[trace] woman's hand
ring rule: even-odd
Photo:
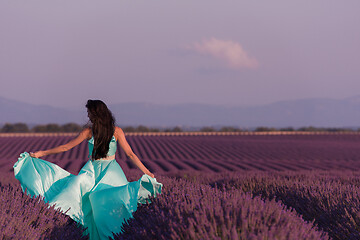
[[[30,156],[34,158],[39,158],[45,156],[45,155],[44,151],[38,151],[34,153],[32,152],[30,152]]]

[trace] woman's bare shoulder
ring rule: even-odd
[[[119,127],[116,126],[115,129],[115,134],[114,134],[117,140],[118,139],[119,139],[120,136],[124,135],[124,134],[123,130]]]
[[[124,133],[122,129],[123,128],[121,128],[117,126],[115,126],[115,133],[122,134]]]
[[[86,139],[90,139],[92,136],[92,132],[90,127],[86,127],[88,128],[84,128],[80,133],[80,135],[82,135],[86,137]]]

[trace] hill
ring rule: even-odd
[[[330,99],[320,98],[285,101],[281,101],[266,105],[245,107],[241,106],[234,106],[236,107],[202,104],[177,104],[169,105],[145,103],[124,103],[108,105],[114,114],[119,125],[127,125],[168,126],[173,126],[177,125],[184,126],[229,125],[243,127],[271,126],[272,127],[285,127],[289,126],[296,127],[306,126],[331,127],[343,127],[360,126],[360,96],[350,97],[352,98],[340,99]],[[7,122],[23,122],[31,124],[57,123],[61,124],[69,122],[74,122],[82,124],[87,121],[86,109],[72,110],[52,107],[47,105],[37,105],[6,99],[0,97],[0,124]]]

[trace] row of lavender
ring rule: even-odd
[[[124,225],[124,233],[117,235],[114,239],[252,239],[263,240],[277,239],[281,240],[290,239],[329,239],[329,235],[325,232],[317,229],[313,222],[304,221],[296,211],[289,209],[283,204],[274,200],[263,199],[250,193],[245,193],[239,189],[214,188],[207,184],[202,184],[186,180],[183,175],[179,178],[173,178],[161,177],[161,181],[169,188],[158,198],[152,200],[152,204],[140,206],[133,218]],[[216,173],[207,173],[206,176],[216,176]]]
[[[333,239],[360,239],[360,172],[347,170],[349,171],[332,170],[328,171],[319,170],[307,171],[265,172],[255,171],[214,174],[209,173],[193,172],[170,174],[173,178],[186,179],[195,184],[205,184],[212,187],[226,191],[234,191],[235,188],[241,192],[250,193],[254,196],[258,196],[267,201],[274,200],[285,205],[288,209],[292,209],[302,216],[303,219],[309,222],[313,222],[321,230],[327,233]]]
[[[134,151],[149,169],[156,173],[191,170],[211,172],[261,170],[265,171],[272,170],[282,171],[286,170],[335,169],[347,169],[360,170],[360,134],[348,134],[334,135],[330,134],[310,135],[295,135],[246,135],[224,136],[128,136],[127,138]],[[48,136],[44,137],[0,137],[0,169],[11,171],[12,165],[22,151],[35,151],[50,148],[65,143],[74,137],[68,136]],[[77,173],[88,159],[88,151],[86,141],[77,147],[67,152],[46,157],[46,159],[57,164],[73,173]],[[136,168],[127,158],[123,151],[118,151],[116,157],[124,171]]]
[[[185,172],[171,173],[157,176],[158,180],[164,184],[163,193],[150,204],[141,206],[130,221],[124,227],[124,233],[115,238],[120,239],[208,239],[329,239],[360,239],[360,173],[349,171],[324,171],[319,170],[299,172],[247,172],[223,173]],[[48,209],[44,203],[38,199],[31,199],[22,193],[17,182],[12,175],[2,173],[0,197],[0,225],[1,239],[16,238],[20,239],[24,236],[33,236],[33,239],[60,239],[66,238],[80,239],[82,230],[66,216],[59,213],[52,208]],[[131,171],[127,173],[129,180],[136,180],[141,174],[137,171]]]
[[[124,232],[115,236],[116,239],[247,239],[329,239],[329,235],[325,231],[317,230],[312,222],[305,221],[296,211],[289,209],[283,204],[274,200],[262,199],[251,194],[235,188],[230,189],[214,187],[209,184],[196,181],[197,176],[189,172],[170,176],[158,176],[158,180],[164,184],[163,193],[154,199],[150,199],[152,203],[140,206],[134,217],[123,226]],[[0,194],[0,239],[87,239],[82,236],[83,229],[77,226],[71,219],[52,208],[47,208],[47,205],[38,198],[31,198],[22,193],[17,183],[12,180],[11,175],[6,178],[2,177],[1,182],[10,184],[2,184]],[[131,171],[128,175],[130,181],[139,178],[139,173]],[[223,178],[216,173],[207,173],[205,178]]]

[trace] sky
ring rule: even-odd
[[[32,103],[68,108],[83,107],[87,99],[101,99],[110,104],[130,102],[143,102],[161,104],[198,103],[238,106],[248,106],[268,104],[277,101],[310,98],[346,98],[360,94],[360,13],[360,1],[306,0],[239,1],[187,0],[178,1],[160,0],[155,1],[87,0],[32,0],[1,0],[0,5],[0,97]]]

